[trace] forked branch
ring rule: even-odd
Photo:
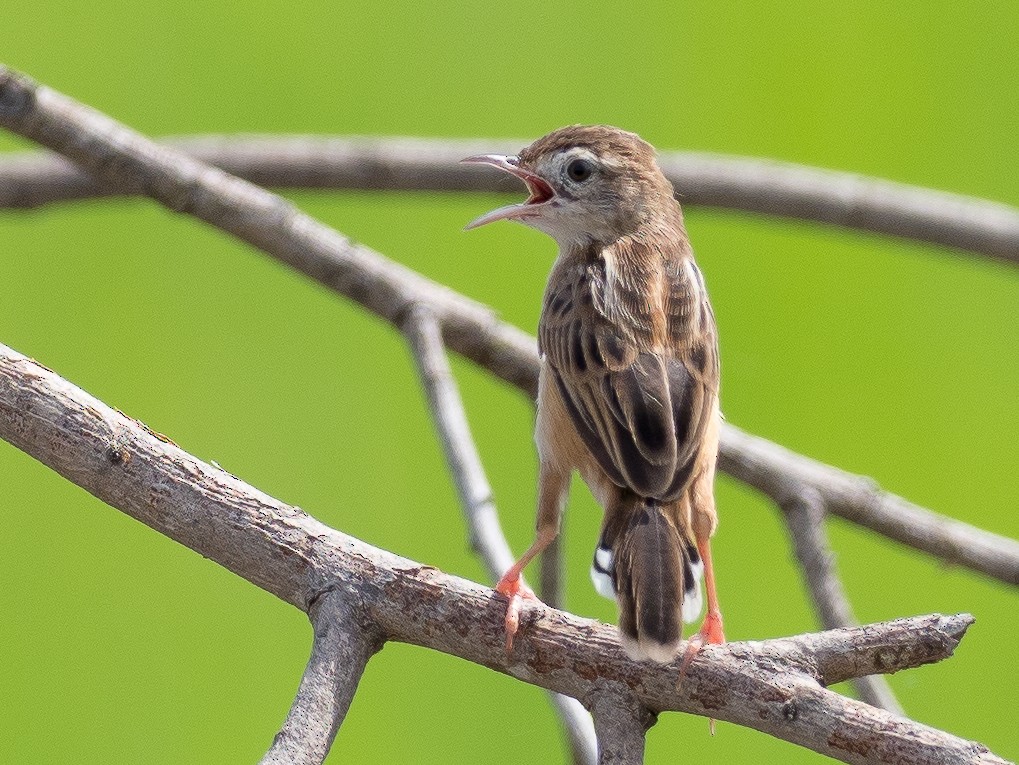
[[[781,507],[791,539],[793,551],[798,560],[815,608],[820,617],[822,628],[829,629],[851,627],[859,623],[854,614],[839,577],[835,571],[834,558],[829,548],[824,527],[825,509],[818,491],[808,486],[799,494],[784,501]],[[869,675],[854,680],[853,685],[862,701],[898,714],[904,713],[885,678],[880,675]]]
[[[404,330],[412,350],[426,396],[460,500],[473,549],[485,565],[491,582],[496,582],[515,562],[499,521],[491,490],[470,432],[465,410],[448,362],[439,324],[426,306],[418,306],[409,312],[405,321]],[[594,765],[598,760],[595,729],[590,716],[576,699],[556,693],[550,693],[550,699],[563,725],[575,765]]]
[[[357,611],[340,592],[327,590],[310,605],[309,612],[314,630],[312,653],[287,719],[262,760],[260,765],[320,765],[324,760],[349,707],[368,661],[382,644],[372,623],[365,624]]]
[[[104,501],[307,612],[324,596],[335,592],[354,612],[368,637],[358,657],[384,639],[412,643],[448,653],[580,700],[598,715],[606,693],[619,694],[640,721],[640,709],[686,711],[751,727],[851,763],[1005,763],[984,747],[833,693],[824,686],[868,674],[897,671],[949,657],[973,620],[969,615],[916,617],[861,627],[758,642],[705,647],[680,685],[677,665],[662,667],[631,661],[621,649],[615,628],[537,605],[524,611],[517,651],[509,658],[504,651],[502,615],[506,602],[492,590],[378,549],[325,526],[301,510],[269,497],[224,471],[199,460],[25,356],[0,345],[0,436]],[[637,745],[632,733],[613,742],[628,753]],[[633,755],[620,756],[620,762],[633,762]]]
[[[0,66],[0,125],[67,156],[117,193],[145,194],[174,210],[188,213],[234,235],[349,298],[398,327],[413,306],[426,305],[439,321],[446,346],[535,397],[538,368],[535,341],[520,330],[498,320],[491,310],[349,239],[305,214],[281,198],[165,146],[158,145],[108,117]],[[828,511],[915,548],[1014,585],[1019,585],[1019,543],[938,514],[880,490],[872,481],[826,466],[726,424],[722,433],[720,468],[781,502],[802,484],[814,487],[824,495]],[[996,214],[982,216],[967,208],[966,221],[976,221],[985,236],[1004,231],[1004,253],[1016,253],[1012,231],[1014,210],[1005,207],[999,224],[979,221],[998,221]],[[388,166],[370,165],[373,173],[385,175]],[[413,156],[400,156],[414,168]],[[850,210],[857,203],[850,194]]]
[[[1019,585],[1019,542],[933,512],[883,490],[872,479],[846,472],[793,452],[786,448],[728,425],[720,447],[719,464],[721,469],[765,494],[780,506],[808,490],[816,492],[822,500],[827,511],[915,549],[925,552],[946,562],[961,565],[1013,585]]]

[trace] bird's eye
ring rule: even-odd
[[[572,160],[567,166],[566,169],[568,175],[571,180],[579,182],[585,181],[591,176],[593,169],[591,162],[580,158]]]

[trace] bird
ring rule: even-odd
[[[604,125],[574,125],[555,130],[530,144],[515,156],[490,154],[467,157],[463,162],[493,166],[523,181],[529,194],[524,202],[494,209],[466,225],[469,230],[500,220],[517,221],[550,235],[559,247],[544,294],[538,330],[540,364],[535,432],[538,460],[536,535],[532,545],[499,581],[496,590],[509,600],[505,617],[506,651],[511,652],[524,600],[537,598],[521,579],[524,567],[557,537],[573,473],[578,471],[604,513],[590,573],[597,592],[617,601],[621,644],[630,658],[666,664],[678,658],[683,624],[696,621],[702,609],[701,577],[707,594],[707,610],[700,631],[690,638],[682,663],[683,673],[703,645],[725,643],[709,541],[717,526],[714,483],[720,429],[718,332],[703,277],[696,263],[673,187],[658,165],[654,148],[634,133]]]

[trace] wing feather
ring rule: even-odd
[[[714,324],[703,288],[696,267],[686,268],[687,257],[659,258],[662,268],[643,268],[640,274],[627,273],[621,266],[629,260],[607,249],[558,268],[551,278],[539,327],[539,342],[551,374],[579,435],[610,480],[643,496],[670,502],[681,494],[688,483],[701,440],[717,394],[717,347]],[[611,277],[605,264],[612,263]]]

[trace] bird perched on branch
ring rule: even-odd
[[[654,148],[634,134],[606,126],[573,126],[559,129],[535,141],[517,156],[480,155],[462,161],[492,165],[521,179],[530,193],[526,201],[491,211],[468,224],[468,230],[498,220],[517,220],[554,237],[560,249],[547,283],[538,331],[540,367],[536,440],[539,457],[537,533],[534,543],[500,581],[496,589],[510,600],[505,619],[508,651],[518,628],[521,599],[536,597],[520,580],[524,567],[556,538],[573,471],[578,470],[605,513],[591,571],[597,591],[617,600],[623,645],[632,656],[666,663],[677,657],[683,621],[694,621],[702,610],[700,579],[704,577],[709,608],[700,632],[691,640],[684,661],[684,668],[703,644],[725,642],[708,542],[717,524],[713,487],[719,436],[719,360],[715,320],[672,187],[656,163]]]

